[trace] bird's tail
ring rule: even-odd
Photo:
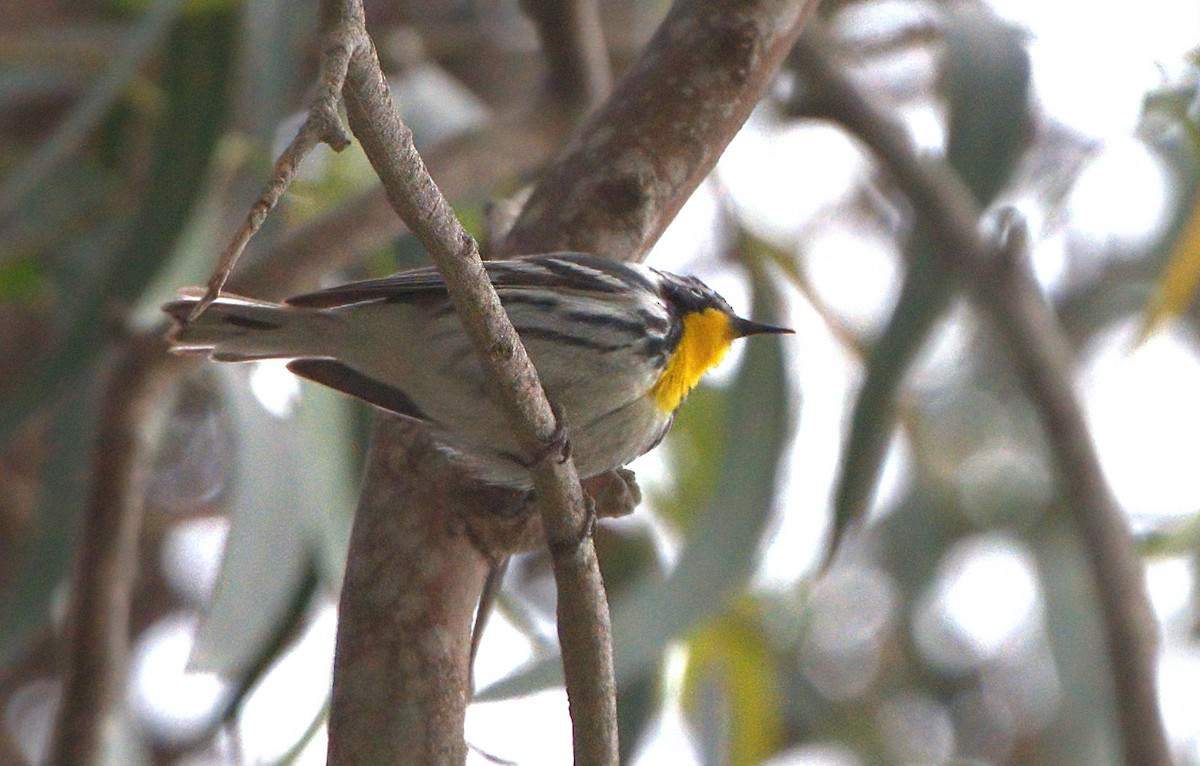
[[[183,354],[206,354],[215,360],[235,362],[279,358],[320,357],[329,354],[329,338],[336,320],[324,312],[226,294],[217,299],[197,318],[188,322],[188,317],[205,292],[198,288],[183,288],[175,300],[164,305],[163,309],[175,322],[167,337],[173,352]]]

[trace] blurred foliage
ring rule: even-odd
[[[46,287],[46,279],[39,269],[39,262],[34,257],[17,257],[0,265],[0,302],[30,304],[40,295],[44,294]]]
[[[732,172],[718,172],[718,209],[708,240],[652,264],[702,275],[763,320],[795,325],[796,337],[755,339],[731,379],[693,392],[645,481],[647,501],[633,519],[602,526],[597,537],[616,630],[623,763],[656,751],[660,717],[679,716],[698,763],[1117,763],[1111,692],[1091,580],[1045,456],[1045,441],[1001,351],[930,256],[939,243],[878,162],[800,108],[787,88],[790,72],[757,115],[748,140],[770,142],[770,164],[749,195]],[[54,655],[60,606],[86,492],[105,362],[140,315],[185,280],[202,280],[294,129],[315,77],[315,8],[276,0],[24,4],[0,33],[0,303],[0,430],[9,446],[0,455],[0,659],[0,756],[33,760],[35,723],[53,710],[27,702],[55,670],[26,659]],[[224,685],[215,702],[172,733],[148,724],[140,707],[120,727],[148,763],[305,761],[326,714],[319,695],[301,714],[290,684],[328,666],[289,664],[312,638],[336,591],[364,446],[367,409],[307,384],[283,407],[243,372],[190,377],[144,428],[156,441],[142,569],[132,624],[137,641],[177,611],[206,616],[189,640],[193,666],[155,671],[179,688],[211,671]],[[1164,168],[1164,221],[1141,241],[1078,224],[1075,191],[1108,146],[1049,115],[1030,56],[1031,37],[977,2],[846,0],[822,5],[822,17],[857,77],[936,154],[943,154],[984,210],[1016,205],[1030,222],[1045,289],[1085,361],[1121,322],[1177,339],[1175,357],[1196,361],[1200,238],[1196,53],[1147,97],[1134,141]],[[398,64],[393,87],[423,149],[488,125],[492,115],[539,108],[543,70],[530,29],[514,3],[367,3],[382,55]],[[496,700],[555,684],[552,581],[545,555],[518,561],[502,606],[534,648],[535,662],[480,694]],[[852,242],[873,238],[896,262],[913,264],[888,293],[878,326],[863,326],[814,265],[815,243],[832,233]],[[361,153],[315,153],[250,250],[264,249],[375,184]],[[1197,508],[1134,517],[1142,550],[1156,566],[1200,562]],[[601,3],[612,48],[623,61],[649,36],[663,3]],[[1195,582],[1162,625],[1166,657],[1195,664]],[[410,236],[357,257],[353,275],[380,276],[427,260]],[[814,537],[832,507],[836,530],[853,529],[833,566],[818,570]],[[218,534],[168,562],[171,535],[195,519],[219,519]],[[541,720],[514,722],[506,743],[478,743],[489,753],[539,740]],[[488,228],[479,198],[450,200],[477,238]],[[246,730],[256,699],[280,708],[271,732]],[[749,200],[792,211],[790,226],[766,226]],[[856,166],[837,179],[819,161],[834,152]],[[1192,442],[1147,439],[1143,451],[1196,448]],[[857,274],[848,292],[863,303],[871,280]],[[1153,396],[1138,392],[1121,405],[1137,415]],[[1191,731],[1178,744],[1194,762],[1200,735]],[[1194,422],[1179,404],[1161,427]],[[504,178],[494,192],[507,194],[529,179]],[[1081,389],[1105,373],[1086,368]],[[1120,181],[1103,191],[1120,202]]]
[[[1174,244],[1143,318],[1139,336],[1141,342],[1165,323],[1180,316],[1193,301],[1200,282],[1200,197],[1193,198],[1191,212],[1185,216],[1186,222],[1174,238]],[[1200,53],[1194,53],[1191,57],[1192,70],[1187,81],[1179,86],[1157,90],[1146,97],[1145,110],[1148,121],[1158,121],[1183,130],[1190,140],[1193,155],[1200,155],[1200,92],[1196,89],[1200,81]]]
[[[4,583],[3,597],[0,601],[0,662],[9,663],[18,658],[28,636],[45,625],[56,589],[68,570],[77,540],[77,521],[86,498],[88,469],[97,418],[96,403],[90,391],[78,391],[65,402],[61,410],[53,416],[46,440],[50,447],[49,454],[41,468],[44,476],[54,476],[55,480],[45,482],[28,524],[32,531],[28,538],[19,541],[14,552],[19,558],[15,574]]]
[[[67,258],[57,275],[58,288],[71,296],[66,314],[53,318],[64,332],[58,342],[32,364],[32,368],[0,404],[0,432],[10,431],[33,408],[94,371],[109,327],[107,316],[134,301],[168,258],[204,187],[195,180],[204,178],[225,122],[236,17],[227,3],[223,8],[209,8],[184,15],[165,41],[161,84],[162,96],[148,171],[138,184],[141,197],[136,204],[119,204],[115,215],[104,218],[90,236],[67,243],[66,253],[45,254],[46,259]]]
[[[688,662],[681,691],[684,710],[698,734],[705,763],[747,766],[760,763],[779,750],[784,741],[783,696],[776,664],[780,659],[770,650],[768,637],[753,615],[742,614],[742,609],[714,621],[687,642]]]
[[[1029,60],[1016,29],[984,14],[953,15],[948,24],[944,79],[948,116],[947,160],[983,209],[995,199],[1012,176],[1030,131]],[[944,314],[957,286],[942,266],[935,249],[942,247],[930,222],[918,218],[906,247],[908,268],[891,319],[867,356],[865,377],[854,410],[835,501],[831,556],[849,528],[866,515],[886,453],[894,417],[896,395],[909,368],[925,344],[934,325]]]

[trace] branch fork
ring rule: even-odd
[[[316,92],[313,103],[304,122],[293,139],[276,160],[271,181],[252,205],[249,213],[220,257],[217,267],[208,282],[205,294],[188,315],[188,321],[194,321],[219,297],[235,265],[252,237],[258,232],[268,216],[294,180],[303,161],[317,145],[324,143],[337,153],[343,150],[352,142],[343,127],[338,108],[350,61],[366,38],[365,28],[343,19],[326,31]]]

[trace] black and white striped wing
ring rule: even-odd
[[[505,288],[551,289],[556,291],[612,294],[638,290],[657,291],[657,285],[645,270],[584,253],[554,253],[507,260],[485,262],[484,267],[492,283],[498,290]],[[300,307],[326,309],[380,301],[399,301],[446,293],[445,283],[435,268],[424,267],[380,279],[355,282],[289,298],[286,303]]]

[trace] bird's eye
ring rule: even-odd
[[[693,296],[697,298],[703,298],[704,294],[702,290],[696,287],[691,287],[690,291]]]

